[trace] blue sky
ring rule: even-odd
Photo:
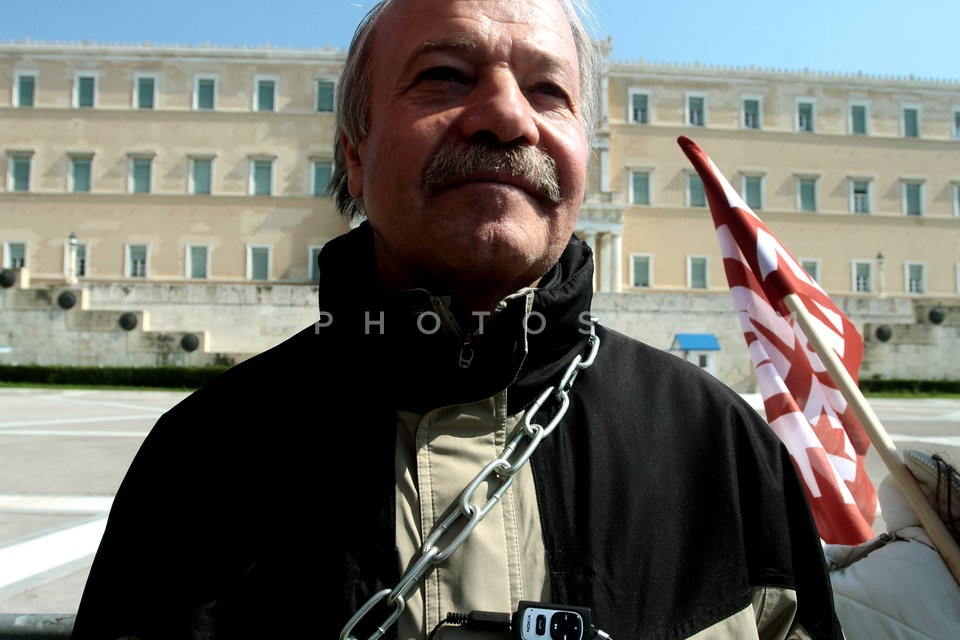
[[[599,23],[598,36],[612,35],[614,59],[757,66],[798,70],[813,70],[960,79],[960,37],[956,36],[957,0],[807,0],[803,2],[745,0],[735,3],[701,0],[593,0]],[[155,43],[294,46],[346,48],[354,28],[373,0],[190,0],[0,0],[0,40],[92,41],[133,43],[148,40]]]

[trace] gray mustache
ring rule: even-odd
[[[442,147],[433,158],[424,175],[423,182],[426,187],[441,185],[477,173],[502,172],[520,178],[534,186],[536,190],[554,204],[560,204],[561,196],[556,161],[541,149],[525,145],[508,147],[472,144]]]

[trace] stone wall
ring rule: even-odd
[[[876,296],[866,297],[833,296],[834,302],[863,335],[865,351],[859,378],[960,379],[960,302],[954,299]],[[716,358],[715,375],[738,391],[755,392],[754,372],[730,294],[719,293],[692,293],[596,294],[592,310],[602,323],[662,349],[669,349],[677,333],[712,333],[717,336],[721,349]],[[877,334],[890,337],[884,342]]]
[[[150,366],[160,364],[206,365],[216,362],[235,362],[267,349],[317,320],[316,288],[306,285],[115,283],[86,283],[82,286],[29,286],[29,278],[22,269],[14,286],[0,289],[0,363]],[[64,293],[77,301],[67,309],[62,304]]]

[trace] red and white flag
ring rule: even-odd
[[[816,320],[818,331],[832,347],[855,383],[863,355],[863,341],[855,327],[745,203],[705,153],[691,140],[682,136],[677,140],[702,179],[721,247],[725,271],[754,367],[768,422],[786,446],[801,477],[822,539],[833,544],[858,544],[874,537],[871,525],[876,513],[876,491],[864,468],[864,457],[871,441],[815,351],[785,305],[784,297],[795,293]]]

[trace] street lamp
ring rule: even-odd
[[[75,232],[71,231],[68,239],[67,282],[70,285],[75,285],[78,283],[77,274],[77,256],[78,240]]]
[[[878,293],[881,297],[883,295],[884,285],[884,272],[883,268],[884,264],[884,256],[882,252],[883,251],[879,251],[876,257],[878,268]]]

